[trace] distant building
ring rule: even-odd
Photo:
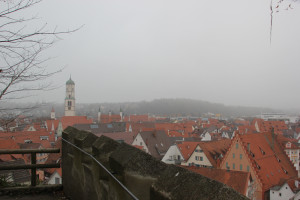
[[[284,121],[288,120],[288,118],[286,114],[282,113],[262,113],[259,117],[264,120],[267,121]]]
[[[65,116],[75,116],[75,85],[74,81],[70,78],[66,83],[66,89],[65,106]]]
[[[53,107],[52,108],[50,116],[51,119],[56,119],[55,116],[55,111]]]

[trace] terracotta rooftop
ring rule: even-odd
[[[246,195],[247,190],[248,186],[248,182],[250,179],[250,174],[249,172],[235,171],[230,171],[221,169],[209,168],[200,167],[188,166],[183,167],[189,170],[202,175],[211,179],[213,179],[220,182],[225,184],[231,187],[241,194]]]

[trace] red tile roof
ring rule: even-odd
[[[193,153],[200,142],[189,142],[183,141],[185,142],[178,142],[177,145],[181,153],[184,158],[185,161],[187,161],[192,154]]]
[[[210,162],[214,167],[218,167],[221,162],[222,159],[225,155],[231,144],[231,140],[229,139],[221,139],[223,140],[204,142],[202,142],[199,144],[201,148]]]
[[[12,139],[0,139],[0,149],[20,149],[19,145]],[[20,154],[4,154],[0,155],[0,160],[5,161],[9,161],[19,159],[19,158],[24,159],[24,157]]]
[[[244,135],[236,134],[237,140],[238,138],[242,142],[244,151],[250,160],[252,165],[252,167],[257,174],[259,178],[263,185],[263,190],[266,191],[271,187],[276,185],[280,185],[284,180],[288,180],[292,178],[297,177],[298,173],[289,159],[277,141],[275,133],[273,137],[271,133],[258,133],[256,134],[248,134]],[[248,143],[250,146],[250,153],[248,150]]]
[[[189,170],[202,175],[211,179],[218,181],[227,185],[231,187],[241,194],[246,195],[249,181],[250,179],[250,174],[249,172],[235,171],[227,171],[227,170],[211,168],[197,167],[192,166],[190,167],[186,166],[188,167],[183,167]]]
[[[149,121],[148,115],[128,115],[130,116],[125,116],[124,119],[125,122],[138,122],[142,121],[140,122],[145,122]]]

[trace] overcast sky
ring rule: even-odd
[[[34,100],[52,102],[64,102],[65,84],[71,74],[76,86],[76,98],[78,103],[93,103],[150,100],[161,98],[189,98],[221,103],[228,105],[259,106],[277,108],[300,108],[300,2],[291,2],[292,9],[284,10],[291,3],[286,0],[285,6],[280,6],[280,12],[274,14],[272,37],[272,44],[270,44],[270,0],[145,0],[45,0],[30,13],[37,12],[42,22],[48,22],[49,28],[57,26],[59,30],[73,29],[85,25],[80,30],[73,34],[64,36],[62,40],[51,49],[47,51],[47,55],[54,57],[48,64],[51,69],[66,67],[63,72],[55,76],[55,84],[62,86],[58,89],[38,96]]]

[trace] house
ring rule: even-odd
[[[149,121],[149,116],[147,115],[127,115],[129,116],[125,116],[124,119],[125,122],[145,122]]]
[[[0,173],[0,177],[4,177],[6,181],[10,184],[17,185],[15,184],[30,185],[31,181],[31,177],[30,173],[28,169],[22,169],[20,170],[1,170]],[[25,163],[23,159],[15,159],[17,160],[5,161],[6,162],[0,161],[0,166],[20,165],[24,165]]]
[[[21,143],[20,145],[19,143],[20,149],[44,149],[44,148],[41,143]],[[39,164],[44,164],[48,157],[48,153],[39,153],[37,154],[36,155],[36,163]],[[31,161],[31,155],[29,154],[25,154],[26,159],[27,163],[30,163]]]
[[[64,116],[59,119],[55,120],[55,119],[46,120],[45,125],[47,131],[57,132],[59,128],[61,129],[62,130],[61,131],[68,127],[68,126],[72,126],[76,124],[92,124],[93,122],[93,120],[88,118],[85,116]],[[61,125],[61,128],[59,126]]]
[[[140,122],[126,122],[126,132],[133,132],[136,136],[139,132],[148,131],[154,131],[155,129],[155,123],[153,122],[144,122],[138,121]]]
[[[57,184],[62,184],[62,169],[60,168],[56,169],[55,169],[53,173],[51,175],[47,181],[47,184],[52,184],[50,185]]]
[[[9,138],[0,138],[0,149],[20,149],[19,145],[16,143],[14,139],[7,137]],[[0,162],[3,161],[1,162],[11,161],[19,159],[25,159],[23,158],[25,157],[20,154],[3,154],[1,155],[0,156]]]
[[[57,180],[56,178],[60,178],[60,184],[61,182],[61,176],[62,178],[61,168],[45,168],[44,170],[45,178],[45,182],[48,183],[48,184],[52,183],[56,184]],[[55,148],[59,148],[61,151],[58,153],[53,153],[49,154],[48,158],[45,163],[46,164],[54,164],[59,163],[61,162],[62,150],[62,139],[60,138],[55,142],[54,147]],[[52,180],[49,182],[49,180],[52,176]],[[52,174],[57,173],[54,175]]]
[[[168,164],[180,164],[184,159],[184,157],[179,148],[177,144],[174,144],[173,146],[172,144],[164,156],[161,161]]]
[[[229,148],[220,165],[220,169],[228,169],[232,170],[250,172],[251,176],[253,180],[253,192],[248,194],[247,196],[252,199],[265,199],[265,196],[268,195],[268,191],[273,187],[280,184],[282,181],[291,179],[292,178],[297,178],[297,172],[293,165],[287,156],[278,143],[276,137],[275,133],[265,133],[247,134],[241,135],[237,133],[234,138],[233,138]]]
[[[163,130],[155,130],[153,131],[146,131],[139,133],[138,133],[133,142],[132,145],[143,146],[143,150],[147,153],[160,160],[162,159],[171,145],[172,144],[170,139]]]
[[[300,146],[297,140],[284,137],[280,135],[277,137],[279,142],[292,163],[294,164],[294,166],[298,172],[298,178],[300,174],[300,169],[299,167],[300,163],[300,159],[299,154],[300,156]]]
[[[252,122],[251,125],[252,129],[262,133],[265,132],[269,132],[273,129],[275,134],[280,135],[278,134],[283,134],[284,129],[285,130],[288,130],[288,128],[284,121],[265,121],[262,119],[255,118]]]
[[[120,113],[118,114],[112,114],[112,113],[110,110],[108,114],[103,114],[102,115],[101,110],[99,107],[98,114],[98,123],[107,123],[118,122],[122,122],[124,117],[123,114],[123,112],[120,108]]]
[[[180,164],[190,166],[204,167],[217,168],[229,147],[231,142],[229,139],[223,139],[223,140],[207,142],[200,142],[194,147],[192,152],[186,160]]]
[[[296,195],[294,193],[287,182],[282,185],[278,185],[271,188],[270,187],[269,198],[271,200],[286,200],[290,199]]]
[[[210,133],[206,131],[204,131],[200,136],[202,139],[202,141],[211,141],[212,139],[212,137]]]

